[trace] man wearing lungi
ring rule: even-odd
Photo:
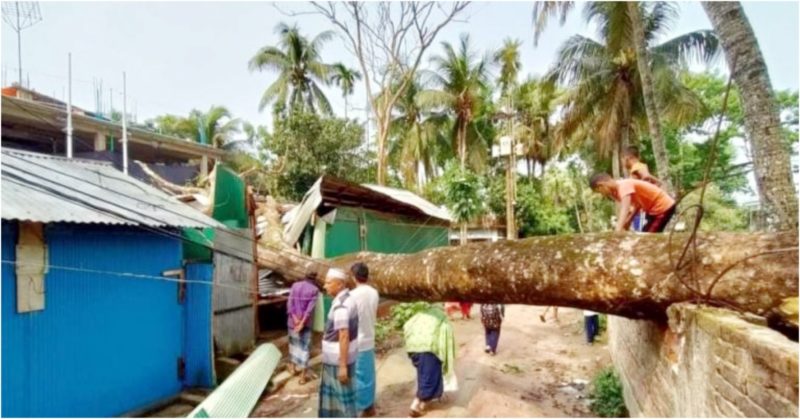
[[[316,272],[308,272],[303,280],[294,283],[291,288],[287,304],[289,345],[289,352],[291,363],[291,373],[296,375],[299,369],[301,373],[300,384],[305,384],[308,380],[308,366],[312,331],[311,322],[319,291],[316,284]]]
[[[350,293],[356,305],[358,313],[358,354],[356,362],[356,408],[363,418],[375,416],[376,412],[374,407],[376,387],[376,376],[374,343],[375,327],[379,297],[378,291],[373,287],[367,284],[369,273],[368,267],[362,263],[357,263],[351,266],[351,272],[356,279],[357,285]]]
[[[455,367],[455,344],[452,327],[449,322],[447,317],[439,308],[433,307],[412,316],[403,327],[406,350],[417,372],[417,389],[416,396],[410,407],[410,417],[418,417],[423,415],[429,401],[441,398],[445,390],[454,390],[456,386]]]
[[[354,365],[357,357],[358,315],[355,303],[347,287],[348,277],[344,271],[333,268],[327,272],[324,287],[326,291],[333,299],[322,340],[322,372],[319,399],[319,417],[356,417],[356,400],[354,381]]]

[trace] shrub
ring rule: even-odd
[[[590,407],[593,413],[601,417],[627,417],[628,413],[624,401],[622,383],[613,368],[607,368],[600,371],[593,379],[591,396],[593,400]]]
[[[413,316],[417,313],[428,309],[433,306],[431,303],[419,301],[418,302],[404,303],[400,303],[392,307],[391,310],[392,326],[397,330],[401,330],[404,324]]]

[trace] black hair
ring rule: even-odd
[[[592,189],[595,189],[598,185],[599,183],[613,179],[611,176],[606,173],[597,173],[590,178],[589,184]]]
[[[358,282],[367,282],[369,275],[369,271],[367,265],[363,263],[359,262],[352,265],[350,270]]]

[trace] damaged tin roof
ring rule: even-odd
[[[143,225],[151,227],[224,227],[219,222],[157,189],[122,173],[109,164],[92,160],[72,159],[16,150],[3,149],[0,164],[2,171],[2,219],[40,222],[44,223],[59,222],[87,223],[121,225]]]

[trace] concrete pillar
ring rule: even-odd
[[[97,132],[95,133],[94,142],[94,151],[105,151],[107,148],[107,143],[105,134],[101,132]]]
[[[206,177],[208,174],[208,157],[204,155],[201,159],[200,169],[200,173],[202,177]]]

